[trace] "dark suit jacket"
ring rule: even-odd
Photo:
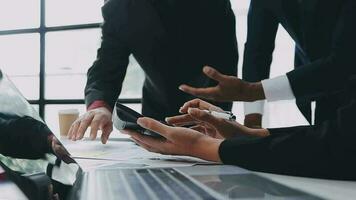
[[[319,125],[272,129],[269,130],[271,135],[262,139],[252,139],[248,140],[234,139],[226,140],[221,144],[219,152],[222,160],[225,164],[233,164],[253,170],[272,173],[322,178],[326,178],[352,180],[356,180],[356,128],[355,124],[356,102],[356,78],[350,84],[347,89],[338,91],[339,96],[344,96],[344,103],[337,110],[336,114],[332,120],[328,120]]]
[[[248,18],[248,35],[244,57],[243,78],[248,81],[259,81],[269,77],[270,67],[276,34],[279,23],[284,27],[294,40],[296,44],[295,53],[295,70],[287,74],[299,108],[310,123],[311,115],[310,102],[316,99],[316,111],[315,115],[316,124],[320,124],[331,117],[336,115],[336,111],[342,101],[336,96],[330,93],[321,97],[320,94],[326,94],[330,91],[343,87],[348,76],[352,73],[356,71],[356,66],[354,49],[356,45],[355,16],[355,1],[349,0],[303,0],[301,4],[298,4],[298,0],[274,0],[270,1],[258,0],[252,0]]]
[[[104,23],[102,27],[102,42],[101,47],[98,51],[97,59],[88,72],[87,86],[85,90],[86,98],[86,104],[90,105],[94,100],[103,100],[112,107],[120,92],[127,68],[129,55],[132,54],[136,59],[144,71],[146,76],[143,89],[143,114],[159,119],[176,114],[183,103],[193,98],[177,89],[180,84],[185,83],[200,87],[204,87],[216,84],[202,74],[203,65],[210,65],[227,74],[236,75],[238,58],[237,44],[235,30],[235,18],[229,0],[109,0],[103,8]],[[231,103],[220,105],[226,109],[231,109]]]

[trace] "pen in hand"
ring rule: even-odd
[[[220,118],[231,121],[235,121],[236,119],[236,117],[232,112],[228,111],[223,111],[221,112],[217,111],[203,110],[206,112],[217,118]]]

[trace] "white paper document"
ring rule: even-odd
[[[158,167],[169,167],[188,166],[192,166],[198,164],[214,164],[214,163],[206,161],[196,158],[185,156],[177,156],[163,155],[155,153],[148,152],[148,151],[140,147],[133,142],[123,141],[110,141],[106,144],[102,144],[101,142],[96,140],[92,141],[87,139],[85,140],[75,142],[67,140],[68,141],[61,141],[72,156],[82,167],[81,163],[91,168],[96,165],[101,167],[107,164],[106,166],[111,167],[115,166],[125,168]]]

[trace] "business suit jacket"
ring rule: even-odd
[[[229,0],[109,0],[103,8],[104,23],[102,27],[102,42],[95,62],[88,72],[88,78],[85,93],[86,104],[90,105],[94,100],[103,100],[112,107],[120,92],[127,68],[129,55],[133,55],[144,71],[146,76],[143,88],[143,114],[162,120],[164,117],[177,114],[180,107],[185,102],[194,98],[178,90],[179,85],[185,83],[195,86],[204,87],[216,84],[201,73],[204,65],[210,65],[227,74],[236,75],[238,56],[235,28],[235,18]],[[231,109],[231,103],[219,104],[226,109]]]
[[[279,23],[286,29],[296,43],[295,52],[295,70],[287,74],[289,80],[299,108],[306,118],[311,122],[311,115],[310,102],[316,100],[315,124],[319,124],[335,115],[338,108],[342,100],[332,94],[323,95],[321,99],[319,94],[328,92],[344,86],[347,76],[356,71],[356,66],[353,52],[356,45],[355,20],[355,2],[350,0],[304,0],[298,3],[298,0],[274,0],[270,1],[256,0],[252,0],[248,17],[248,33],[244,57],[243,74],[243,78],[248,81],[259,81],[269,77],[270,67],[276,34]]]
[[[338,109],[333,119],[325,121],[319,125],[284,128],[270,129],[271,135],[265,138],[252,140],[230,139],[223,142],[220,147],[220,157],[225,164],[233,164],[253,170],[272,173],[319,178],[325,178],[351,180],[356,180],[356,128],[355,124],[356,102],[356,77],[346,89],[337,92],[339,96],[343,96],[344,102]]]

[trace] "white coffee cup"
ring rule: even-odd
[[[63,137],[67,137],[68,135],[69,130],[74,121],[79,118],[79,113],[78,109],[66,109],[64,110],[59,110],[58,112],[59,122],[60,136]]]

